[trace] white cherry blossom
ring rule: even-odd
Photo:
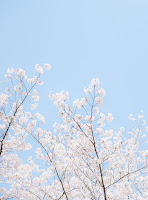
[[[0,159],[0,178],[1,182],[0,193],[0,199],[6,200],[7,199],[36,200],[40,199],[53,200],[125,200],[133,199],[138,200],[143,200],[148,198],[148,161],[147,138],[146,131],[148,131],[147,121],[145,121],[143,111],[137,118],[130,114],[129,118],[135,127],[131,128],[129,123],[128,128],[121,126],[118,130],[113,130],[112,123],[113,118],[112,113],[105,114],[102,109],[103,99],[106,93],[104,89],[100,87],[100,82],[98,78],[93,79],[87,89],[84,89],[85,97],[73,101],[69,101],[69,91],[63,91],[56,93],[50,92],[49,98],[57,108],[59,117],[52,127],[47,124],[44,116],[38,110],[39,93],[37,89],[43,83],[41,79],[43,73],[43,69],[40,65],[35,65],[37,76],[27,78],[26,72],[22,69],[8,69],[5,77],[7,81],[7,86],[0,95]],[[45,63],[44,68],[50,70],[51,66]]]

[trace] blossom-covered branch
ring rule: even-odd
[[[1,147],[0,156],[1,154],[0,171],[1,180],[0,199],[5,200],[11,198],[28,200],[32,199],[61,200],[126,200],[130,199],[143,200],[148,198],[148,187],[147,183],[148,171],[148,154],[146,136],[147,127],[142,112],[137,118],[132,115],[128,116],[132,123],[135,123],[135,127],[128,130],[123,127],[113,130],[111,123],[113,119],[112,113],[103,113],[102,106],[106,93],[104,89],[100,87],[100,82],[98,78],[93,78],[88,88],[84,89],[84,97],[73,101],[73,103],[69,103],[69,91],[56,93],[50,92],[49,97],[57,108],[59,117],[52,127],[54,128],[49,127],[43,115],[37,112],[39,99],[37,87],[43,83],[40,78],[44,71],[43,67],[36,65],[35,68],[38,75],[32,78],[28,78],[24,70],[20,69],[8,69],[6,76],[7,84],[5,87],[5,92],[0,93],[0,125]],[[51,66],[45,63],[44,68],[50,70]]]

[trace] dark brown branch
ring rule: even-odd
[[[101,183],[103,190],[104,195],[104,199],[107,200],[106,188],[104,182],[102,168],[100,163],[99,165],[99,169],[101,177]],[[97,157],[97,159],[99,159],[98,152],[97,151],[95,138],[92,126],[92,119],[91,122],[91,130],[92,134],[93,142],[94,149]],[[94,106],[95,96],[95,86],[94,88],[94,97],[92,97],[93,103],[92,102],[91,113],[91,120],[92,118],[93,110]]]
[[[16,114],[18,111],[18,110],[24,102],[28,96],[29,94],[36,84],[37,83],[40,76],[41,75],[38,76],[36,81],[27,93],[23,100],[22,101],[16,109],[9,123],[7,128],[1,141],[0,153],[0,157],[1,157],[3,150],[3,144],[5,139],[12,124],[13,120],[16,115]]]
[[[127,176],[135,173],[139,171],[148,167],[148,165],[145,166],[132,172],[130,172],[124,175],[120,178],[106,187],[107,188],[115,184]]]
[[[51,159],[47,150],[35,136],[24,128],[24,130],[26,130],[35,140],[39,143],[46,153],[48,158],[49,158],[50,162],[53,163],[52,159]],[[58,172],[55,166],[54,166],[56,173],[57,176],[61,184],[63,192],[66,198],[66,200],[68,200],[67,192],[66,192],[61,178],[60,177]]]

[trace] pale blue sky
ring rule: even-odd
[[[145,119],[148,121],[148,0],[142,0],[72,0],[0,0],[0,77],[5,74],[7,67],[22,67],[31,74],[36,63],[40,64],[49,63],[52,65],[52,70],[44,75],[45,84],[42,90],[40,90],[41,98],[40,112],[46,115],[51,123],[56,120],[52,103],[48,101],[48,94],[50,90],[56,91],[67,90],[70,92],[72,99],[83,96],[83,88],[87,87],[93,77],[98,77],[107,93],[103,108],[105,113],[112,112],[115,118],[115,125],[119,126],[127,123],[126,121],[129,114],[133,113],[138,115],[140,110],[144,110]]]

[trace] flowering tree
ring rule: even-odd
[[[7,73],[5,77],[7,85],[4,92],[0,94],[0,135],[1,139],[0,148],[0,173],[1,179],[0,200],[10,199],[57,200],[79,200],[83,199],[90,200],[127,200],[131,199],[138,200],[148,199],[148,173],[147,169],[148,163],[148,151],[145,144],[145,136],[144,132],[148,130],[143,119],[143,115],[139,115],[137,120],[130,115],[130,120],[136,121],[137,125],[133,130],[129,131],[122,127],[117,132],[108,127],[113,118],[111,112],[106,116],[102,113],[101,108],[105,94],[105,90],[100,87],[100,83],[98,79],[93,79],[88,88],[84,89],[85,97],[74,101],[72,105],[69,105],[69,92],[62,92],[54,94],[50,92],[49,98],[54,101],[54,105],[59,109],[58,113],[61,123],[55,123],[53,132],[44,129],[45,119],[41,114],[34,112],[38,105],[39,97],[36,89],[38,85],[44,84],[40,79],[43,69],[40,65],[35,66],[38,75],[32,78],[28,78],[24,70],[20,69],[8,69]],[[22,154],[23,150],[32,153],[26,161]],[[45,64],[45,69],[50,69],[50,64]]]

